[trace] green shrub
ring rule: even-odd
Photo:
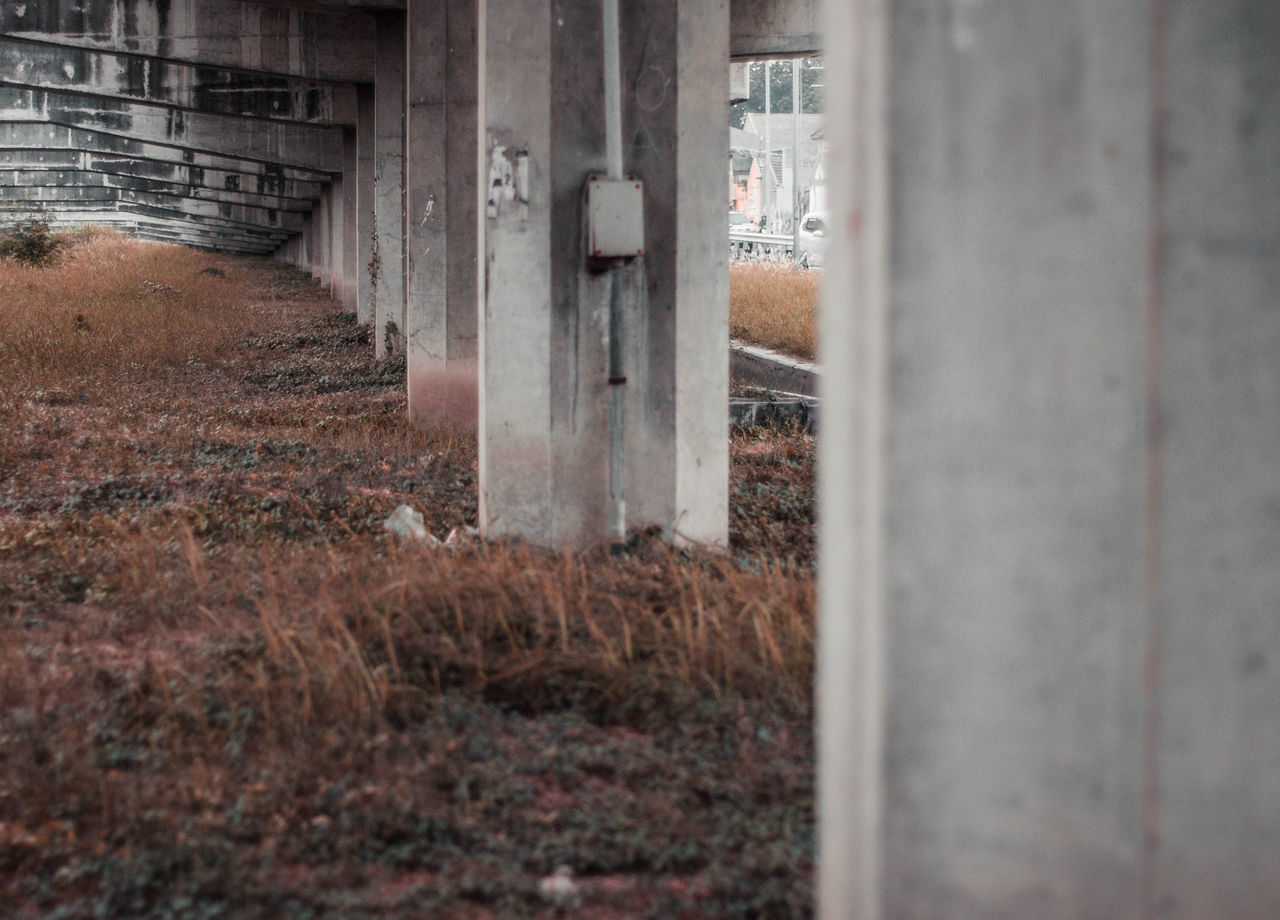
[[[10,258],[27,265],[39,267],[47,266],[53,263],[64,241],[52,231],[50,217],[41,210],[31,213],[8,228],[0,239],[0,258]]]

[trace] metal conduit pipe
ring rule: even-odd
[[[610,491],[609,534],[616,548],[626,541],[625,461],[625,373],[623,339],[624,316],[622,308],[623,264],[614,264],[609,273],[608,351],[609,427],[609,485]],[[620,35],[618,0],[603,0],[603,64],[606,142],[607,178],[615,181],[623,179]]]

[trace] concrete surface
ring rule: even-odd
[[[327,125],[355,123],[355,92],[354,87],[190,65],[99,51],[76,50],[0,39],[0,79],[5,85],[75,94],[79,96],[140,102],[209,113]]]
[[[0,120],[54,124],[91,129],[125,138],[175,146],[226,156],[237,156],[331,174],[341,171],[341,129],[293,123],[258,121],[174,110],[138,103],[85,98],[48,92],[0,87]]]
[[[408,105],[406,111],[406,349],[409,416],[421,426],[447,419],[467,427],[476,426],[478,384],[477,350],[479,298],[477,165],[478,157],[478,0],[410,0],[408,11]]]
[[[1280,566],[1280,315],[1275,308],[1280,198],[1274,163],[1280,18],[1271,3],[916,3],[828,2],[826,36],[850,54],[827,65],[834,239],[824,285],[820,688],[821,917],[883,918],[1262,918],[1280,914],[1280,677]]]
[[[815,363],[798,361],[773,350],[738,342],[730,342],[730,380],[744,384],[788,392],[806,396],[817,396],[821,372],[820,367]]]
[[[581,244],[581,199],[587,176],[605,171],[602,63],[597,44],[584,38],[600,31],[600,3],[586,0],[553,8],[549,0],[489,1],[483,31],[485,79],[486,298],[481,323],[481,524],[490,533],[518,535],[550,545],[580,545],[604,538],[608,494],[607,353],[608,278],[585,267]],[[626,495],[631,525],[658,524],[673,538],[724,543],[727,529],[727,271],[721,201],[723,151],[727,143],[724,86],[728,65],[728,8],[722,1],[664,2],[622,10],[623,150],[626,170],[644,183],[646,255],[623,272],[626,349]]]
[[[368,14],[340,7],[300,9],[238,0],[116,0],[87,3],[82,0],[34,0],[0,5],[0,35],[73,48],[83,48],[312,79],[348,82],[371,82],[373,78],[374,26]]]
[[[375,348],[378,357],[403,353],[405,321],[404,224],[404,128],[406,101],[406,36],[404,15],[383,14],[377,18],[377,55],[374,91],[374,169],[373,178],[374,238],[369,264],[371,297],[373,302]]]

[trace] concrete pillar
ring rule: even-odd
[[[377,15],[377,40],[376,81],[374,87],[375,130],[374,197],[375,225],[374,266],[372,288],[374,302],[376,354],[379,358],[403,351],[404,309],[404,214],[403,191],[406,31],[404,13],[382,13]]]
[[[357,204],[358,188],[358,148],[355,128],[344,128],[344,171],[342,181],[343,195],[342,199],[343,305],[349,311],[355,311],[357,302],[358,250],[358,208]]]
[[[824,277],[820,601],[820,916],[824,918],[1136,918],[1241,920],[1280,915],[1280,619],[1280,316],[1273,294],[1280,279],[1280,119],[1280,18],[1264,0],[1212,4],[1036,0],[998,5],[827,0],[828,69],[832,249]]]
[[[299,267],[310,275],[314,275],[313,254],[315,231],[314,209],[312,213],[306,217],[303,230],[300,239],[300,260]]]
[[[358,323],[373,323],[375,319],[374,300],[374,275],[375,205],[374,184],[375,166],[374,93],[372,85],[359,85],[357,89],[357,117],[356,136],[357,158],[356,219],[356,257],[357,261],[356,308]]]
[[[346,264],[344,245],[345,235],[343,206],[345,198],[342,176],[338,176],[333,180],[329,202],[329,228],[331,275],[331,293],[334,300],[341,304],[345,299],[344,275]]]
[[[320,201],[315,212],[315,222],[317,230],[316,240],[317,246],[317,276],[322,287],[330,290],[332,279],[332,205],[333,191],[331,186],[326,185],[322,193]]]
[[[599,1],[488,0],[483,32],[486,125],[486,299],[481,321],[481,520],[491,533],[518,534],[545,544],[585,544],[606,536],[608,497],[607,351],[608,277],[586,270],[582,238],[584,186],[589,175],[606,170]],[[626,269],[623,287],[626,363],[626,495],[631,526],[659,524],[671,538],[724,543],[727,529],[727,248],[724,244],[723,164],[728,135],[724,88],[728,70],[728,9],[723,0],[662,0],[622,6],[623,151],[626,169],[644,183],[645,256]]]
[[[477,151],[478,0],[410,0],[407,11],[408,51],[406,149],[406,345],[409,413],[419,425],[447,418],[474,427],[477,413],[478,233]]]

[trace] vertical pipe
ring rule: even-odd
[[[609,480],[610,496],[608,530],[615,547],[622,545],[626,537],[625,470],[625,368],[623,358],[622,268],[616,265],[610,272],[609,288],[608,369],[609,405]],[[620,46],[618,0],[603,0],[603,56],[607,170],[609,180],[622,180],[623,174],[621,113]]]
[[[609,180],[619,180],[623,178],[622,129],[621,123],[620,34],[618,0],[603,0],[603,56],[607,169]]]
[[[793,262],[798,264],[800,260],[800,225],[799,196],[800,150],[801,58],[793,58],[792,63],[792,108],[793,150],[791,184],[792,192],[791,199],[793,249],[792,252]]]
[[[772,167],[770,140],[771,90],[771,60],[766,60],[764,68],[765,99],[764,108],[764,125],[763,138],[765,161],[765,167],[762,186],[762,210],[765,221],[765,229],[772,233],[778,232],[774,210],[776,194],[773,186],[775,179]]]

